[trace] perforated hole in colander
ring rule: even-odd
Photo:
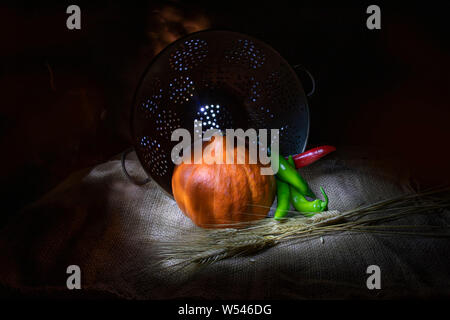
[[[160,137],[164,137],[166,138],[170,137],[173,131],[173,130],[177,129],[181,127],[181,121],[176,112],[172,110],[167,110],[163,109],[157,114],[156,123],[155,122],[157,132]]]
[[[163,90],[160,83],[159,79],[155,78],[150,81],[149,80],[150,86],[147,97],[141,101],[139,105],[139,111],[142,112],[145,118],[149,119],[153,118],[160,108],[161,103],[163,98]]]
[[[169,99],[176,103],[182,104],[189,101],[193,96],[195,88],[193,80],[188,76],[180,76],[173,79],[169,84]]]
[[[201,39],[191,39],[185,41],[177,47],[177,48],[170,56],[169,61],[170,65],[174,70],[179,71],[186,71],[190,70],[198,65],[206,59],[208,52],[208,47],[206,41]]]
[[[152,174],[158,176],[162,177],[168,173],[169,165],[168,161],[167,156],[161,149],[161,143],[157,140],[153,138],[153,139],[147,136],[145,136],[140,139],[140,150],[144,156],[144,162],[148,169],[149,168]]]
[[[216,105],[210,104],[212,105],[204,105],[200,107],[196,114],[195,120],[201,123],[203,135],[208,129],[218,129],[224,134],[225,132],[220,129],[232,128],[232,118],[228,110],[224,108],[217,104]],[[196,128],[194,132],[199,133],[199,128]]]
[[[264,53],[259,47],[254,44],[254,42],[248,39],[238,39],[234,42],[233,47],[226,51],[225,57],[226,61],[233,64],[238,64],[242,65],[247,66],[252,69],[260,68],[264,63],[266,58]]]
[[[151,118],[155,116],[159,110],[158,111],[159,107],[161,101],[162,95],[154,95],[152,96],[141,103],[141,107],[144,114],[146,118]],[[162,93],[162,88],[161,91]]]
[[[251,103],[256,103],[259,98],[260,98],[262,93],[262,89],[259,81],[256,81],[253,77],[251,78],[252,82],[248,96],[248,101]]]

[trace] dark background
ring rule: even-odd
[[[249,34],[268,43],[292,64],[302,64],[315,75],[318,90],[310,100],[311,120],[309,147],[324,144],[368,150],[374,158],[385,159],[395,166],[408,166],[416,179],[423,185],[440,184],[449,180],[448,124],[450,117],[449,34],[445,6],[429,2],[416,4],[407,2],[394,6],[378,2],[347,3],[339,0],[333,5],[314,1],[281,2],[181,1],[100,2],[84,1],[49,3],[15,1],[0,6],[0,89],[1,93],[0,118],[2,171],[0,179],[0,190],[2,202],[1,226],[21,208],[44,194],[74,171],[103,162],[130,146],[128,122],[132,96],[141,73],[154,55],[166,45],[187,33],[211,27],[228,29]],[[366,29],[366,9],[369,4],[379,4],[382,14],[382,30]],[[67,30],[66,25],[66,9],[71,3],[81,6],[81,30]]]

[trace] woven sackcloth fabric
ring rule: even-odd
[[[0,232],[0,285],[16,292],[33,295],[56,295],[66,293],[67,265],[79,265],[82,273],[82,290],[133,299],[201,298],[208,299],[324,299],[421,297],[450,296],[450,266],[449,243],[448,239],[413,236],[400,236],[358,233],[346,233],[327,235],[320,242],[317,238],[273,247],[250,257],[246,256],[223,260],[195,271],[188,269],[180,273],[159,265],[155,249],[162,240],[175,238],[178,232],[187,231],[196,232],[197,228],[178,208],[176,203],[151,182],[143,186],[137,186],[129,182],[123,173],[118,158],[74,174],[41,199],[27,208]],[[338,153],[300,170],[314,191],[324,185],[330,198],[330,209],[342,211],[411,191],[404,174],[395,168],[391,170],[378,166],[376,162],[357,158],[343,158]],[[449,215],[444,213],[428,216],[421,215],[409,217],[405,223],[449,225]],[[365,284],[368,276],[366,272],[368,265],[379,265],[381,272],[381,290],[369,290]],[[131,175],[141,178],[145,175],[134,154],[126,163]]]

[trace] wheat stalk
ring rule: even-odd
[[[394,221],[412,214],[431,214],[445,211],[444,209],[450,208],[450,188],[446,187],[412,194],[403,195],[343,212],[329,211],[318,214],[308,218],[298,214],[286,219],[281,223],[270,218],[243,226],[239,224],[230,224],[224,229],[199,229],[195,232],[182,232],[177,239],[161,242],[158,251],[163,263],[168,263],[173,267],[185,267],[189,265],[205,265],[227,258],[251,254],[287,241],[307,239],[322,236],[329,233],[345,232],[357,232],[404,235],[443,237],[450,237],[449,226],[385,225],[379,223]]]

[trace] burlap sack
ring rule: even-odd
[[[415,236],[393,236],[346,233],[323,237],[323,242],[315,239],[273,247],[251,257],[242,257],[225,260],[193,272],[173,273],[171,269],[156,264],[159,258],[153,250],[162,240],[172,238],[182,230],[196,231],[197,227],[181,213],[174,201],[167,197],[153,182],[141,187],[131,184],[123,174],[119,160],[112,160],[97,167],[74,174],[54,190],[28,208],[0,233],[0,280],[4,287],[26,294],[58,296],[66,293],[67,265],[79,265],[82,272],[82,292],[90,292],[90,296],[103,293],[138,299],[158,299],[191,297],[211,299],[322,298],[378,298],[450,296],[448,240],[440,238],[423,238]],[[329,207],[341,211],[411,191],[396,171],[381,170],[370,161],[343,159],[335,154],[300,171],[315,190],[324,185],[331,200]],[[369,290],[366,285],[366,268],[373,263],[381,268],[381,290]],[[449,224],[448,212],[431,216],[411,216],[406,223]],[[132,175],[145,176],[136,158],[126,161]]]

